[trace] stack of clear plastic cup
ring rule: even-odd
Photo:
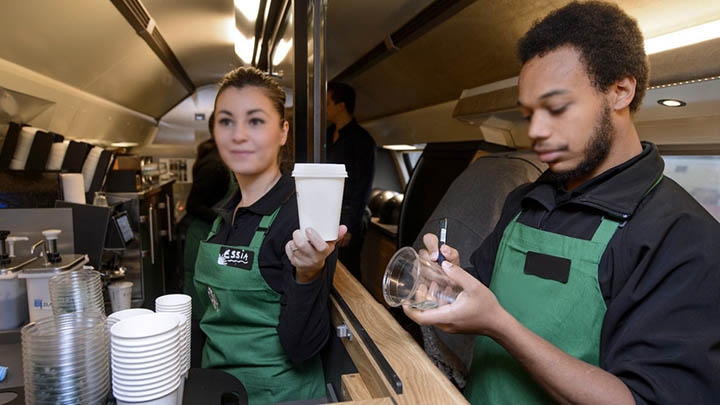
[[[21,328],[21,335],[23,358],[24,387],[26,403],[33,404],[105,404],[109,391],[109,338],[104,314],[96,312],[77,312],[46,317]]]
[[[57,274],[49,278],[49,285],[50,299],[52,306],[53,314],[57,315],[60,314],[78,312],[98,312],[105,315],[105,307],[102,289],[101,273],[93,270],[81,269],[82,270],[67,271]]]
[[[178,391],[182,378],[180,372],[181,368],[180,351],[182,332],[181,325],[183,320],[180,315],[172,313],[152,313],[130,317],[115,323],[111,329],[111,361],[113,394],[118,405],[133,404],[176,405],[179,399]]]
[[[156,298],[155,303],[155,311],[159,313],[163,313],[167,312],[179,314],[184,317],[184,344],[181,355],[181,359],[183,367],[180,373],[186,378],[190,367],[191,351],[191,325],[192,307],[191,296],[183,294],[168,294]]]

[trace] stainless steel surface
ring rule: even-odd
[[[191,145],[195,142],[195,131],[207,134],[207,121],[193,121],[194,112],[211,113],[214,97],[213,86],[229,68],[242,64],[233,51],[234,19],[235,12],[232,2],[225,0],[141,1],[156,27],[198,90],[192,96],[110,1],[81,1],[27,0],[8,2],[0,16],[0,47],[4,50],[0,62],[0,82],[20,96],[33,97],[46,108],[52,104],[56,113],[41,115],[41,123],[53,123],[51,130],[79,137],[90,136],[100,141],[121,140],[151,143],[156,135],[170,128],[168,138]],[[529,2],[516,0],[451,2],[424,0],[329,1],[327,9],[327,78],[331,79],[359,61],[369,51],[384,44],[382,56],[363,65],[349,81],[358,91],[357,116],[360,122],[457,100],[462,91],[517,76],[520,66],[514,51],[517,39],[539,18],[568,1]],[[668,0],[616,0],[617,4],[637,19],[646,37],[653,37],[674,30],[720,18],[720,2],[700,0],[679,2]],[[652,81],[656,83],[687,80],[718,74],[720,39],[650,56]],[[465,6],[432,27],[420,23],[411,39],[399,42],[397,32],[426,8],[436,6],[440,14],[458,5]],[[48,91],[33,93],[38,89],[18,79],[17,67],[29,70]],[[282,84],[293,89],[293,64],[286,60],[278,69],[283,71]],[[61,101],[51,97],[59,91],[69,94]],[[95,97],[108,102],[95,106],[88,100]],[[20,111],[30,111],[22,101]],[[157,131],[158,120],[164,125]]]
[[[125,280],[133,282],[132,299],[132,307],[143,306],[149,308],[154,308],[154,299],[164,293],[166,281],[165,275],[166,269],[172,267],[172,258],[167,257],[176,255],[172,248],[173,242],[169,240],[169,235],[165,236],[161,235],[159,230],[165,227],[165,215],[158,212],[157,207],[160,202],[172,208],[172,200],[171,196],[174,180],[169,180],[137,192],[120,192],[106,193],[109,203],[127,212],[134,238],[124,249],[113,251],[117,263],[125,268]],[[166,204],[169,199],[171,204]],[[170,218],[172,220],[172,211]]]
[[[155,264],[155,226],[154,207],[151,205],[148,212],[150,239],[149,237],[150,247],[150,252],[151,260],[152,264]]]
[[[62,256],[60,261],[52,263],[44,263],[41,265],[36,264],[27,266],[22,270],[27,273],[33,273],[56,272],[64,271],[87,263],[89,260],[87,254],[67,254]]]
[[[166,201],[165,203],[165,207],[167,215],[167,229],[168,239],[171,243],[173,240],[173,233],[172,231],[174,223],[173,218],[173,209],[170,195],[166,193],[165,197]]]
[[[38,259],[38,257],[30,257],[26,259],[14,260],[10,262],[8,267],[0,268],[0,275],[20,270],[22,268]]]
[[[6,229],[11,231],[10,236],[27,236],[29,241],[19,241],[15,243],[15,252],[18,257],[26,256],[30,254],[32,241],[45,241],[42,231],[48,229],[59,229],[62,231],[57,242],[57,246],[59,254],[71,253],[75,253],[74,244],[73,217],[71,208],[23,208],[19,209],[0,209],[0,229]]]

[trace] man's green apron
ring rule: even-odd
[[[195,283],[199,298],[204,309],[200,325],[207,337],[202,356],[202,367],[221,369],[237,377],[244,384],[249,396],[249,404],[262,404],[293,400],[325,397],[324,375],[319,355],[299,366],[293,366],[285,354],[276,331],[280,312],[280,295],[268,286],[261,274],[258,263],[258,255],[267,230],[279,211],[279,207],[273,214],[263,217],[249,246],[228,246],[210,243],[206,241],[201,242],[196,262]],[[207,239],[216,233],[220,222],[218,217]]]
[[[505,230],[499,248],[490,287],[503,307],[526,327],[567,353],[590,364],[598,365],[600,334],[606,308],[598,282],[598,269],[600,260],[619,223],[608,219],[603,219],[591,240],[578,239],[533,228],[517,222],[518,214]],[[554,403],[550,398],[529,375],[502,347],[486,336],[476,337],[473,361],[464,395],[474,404],[519,404]],[[558,272],[548,266],[561,268],[558,282]],[[549,277],[542,273],[546,271],[555,272]]]

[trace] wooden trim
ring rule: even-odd
[[[334,327],[345,323],[353,335],[352,339],[343,338],[342,342],[355,365],[361,380],[365,385],[369,394],[375,399],[385,398],[394,401],[390,403],[414,405],[422,403],[432,404],[437,403],[468,404],[467,400],[431,361],[409,333],[402,328],[385,308],[373,298],[370,294],[347,270],[342,264],[338,262],[334,278],[334,287],[403,383],[403,394],[396,394],[368,350],[365,343],[358,336],[351,324],[347,321],[348,317],[336,301],[332,298],[332,320]]]
[[[341,387],[343,400],[348,401],[353,401],[370,400],[372,397],[360,375],[361,374],[356,373],[352,374],[341,375]]]

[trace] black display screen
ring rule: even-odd
[[[126,212],[122,212],[115,215],[115,220],[117,224],[124,242],[127,244],[134,239],[134,235],[129,222],[128,216]]]

